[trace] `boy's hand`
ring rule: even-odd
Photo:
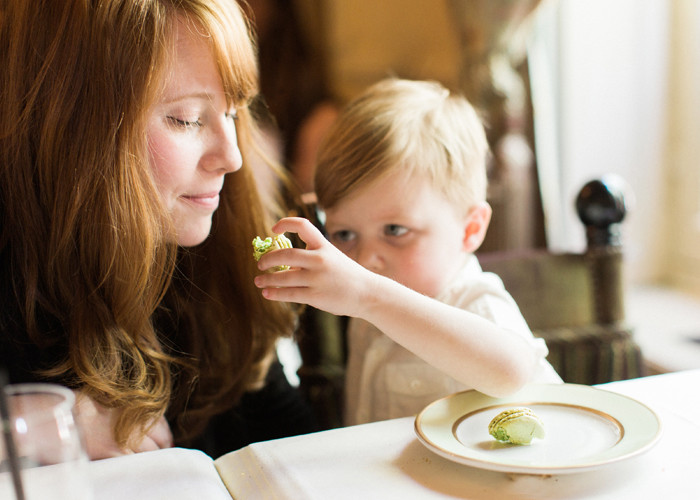
[[[258,263],[258,268],[262,271],[282,265],[287,265],[292,268],[282,272],[261,274],[255,278],[255,285],[263,289],[263,296],[269,300],[303,303],[336,315],[361,316],[359,312],[371,287],[372,282],[377,276],[352,260],[331,244],[315,226],[307,219],[296,217],[289,217],[281,220],[271,228],[276,233],[291,232],[296,233],[306,245],[306,249],[295,248],[278,250],[264,255]]]

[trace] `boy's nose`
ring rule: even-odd
[[[383,267],[383,260],[380,254],[374,246],[369,244],[362,244],[357,250],[357,262],[364,267],[375,272],[379,272]]]

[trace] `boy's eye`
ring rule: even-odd
[[[385,235],[390,236],[402,236],[408,232],[408,228],[401,225],[395,224],[389,224],[385,226],[384,231]]]
[[[184,128],[201,127],[202,125],[199,117],[194,120],[187,120],[175,117],[176,116],[169,116],[167,117],[171,124],[175,125],[177,127]]]
[[[331,233],[331,241],[334,243],[344,243],[352,240],[355,238],[355,234],[353,231],[345,230],[341,230]]]
[[[230,112],[225,113],[226,118],[228,118],[235,122],[237,119],[238,121],[238,112],[235,108],[229,111]]]

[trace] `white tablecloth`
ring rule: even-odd
[[[671,499],[700,498],[700,486],[698,482],[700,455],[700,370],[602,385],[601,388],[628,395],[648,405],[659,415],[664,432],[657,445],[644,454],[619,463],[580,473],[548,476],[511,474],[481,470],[454,463],[433,453],[422,445],[415,436],[412,417],[251,445],[220,460],[220,468],[238,474],[229,486],[234,498],[333,499],[445,499],[450,498],[489,499],[556,499],[573,498],[618,499]]]
[[[423,446],[415,436],[413,418],[399,419],[254,444],[219,459],[215,464],[203,453],[177,448],[94,462],[90,464],[96,500],[174,500],[265,499],[270,498],[295,500],[376,499],[563,499],[570,498],[619,499],[624,498],[673,500],[700,497],[699,475],[700,451],[700,369],[609,384],[600,387],[630,396],[646,404],[659,415],[664,432],[657,445],[642,455],[594,470],[572,474],[541,476],[491,472],[454,463],[435,454]]]

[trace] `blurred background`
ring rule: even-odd
[[[315,147],[342,104],[373,82],[387,76],[438,80],[449,88],[463,92],[483,114],[494,156],[490,169],[493,222],[482,251],[544,247],[557,251],[584,251],[585,232],[575,212],[574,201],[579,189],[589,180],[612,172],[626,181],[628,213],[622,225],[629,320],[634,324],[644,351],[678,348],[660,355],[659,364],[700,365],[700,161],[700,2],[691,0],[247,0],[260,37],[261,79],[277,153],[305,190],[309,190]],[[699,352],[686,351],[690,341]]]

